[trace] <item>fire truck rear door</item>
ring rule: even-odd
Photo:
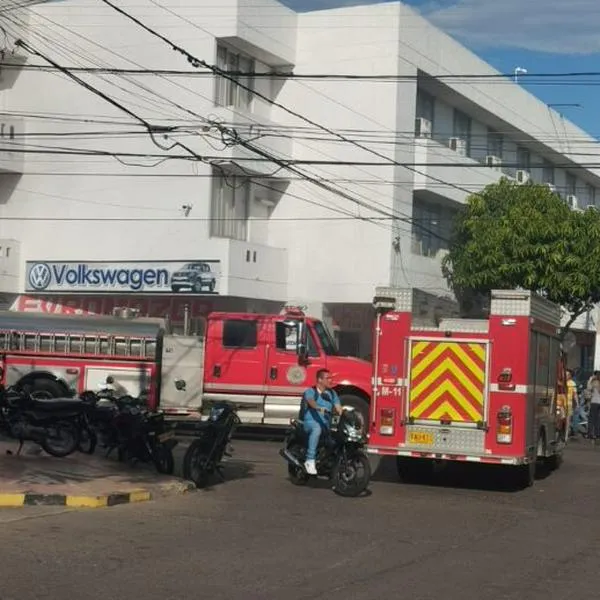
[[[409,388],[407,396],[407,412],[410,423],[434,424],[472,427],[487,420],[486,408],[487,388],[486,376],[489,350],[487,340],[473,340],[413,338],[410,340],[409,357]]]

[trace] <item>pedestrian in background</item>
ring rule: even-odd
[[[600,437],[600,372],[596,371],[589,384],[589,388],[591,392],[590,401],[590,407],[588,421],[588,438],[595,441]]]
[[[567,432],[572,421],[572,417],[577,401],[577,389],[576,384],[573,378],[573,371],[570,369],[566,369],[566,376],[567,400],[565,408],[565,417],[567,425]]]

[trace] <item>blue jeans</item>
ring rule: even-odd
[[[320,437],[325,428],[325,426],[311,419],[309,420],[305,420],[303,424],[304,430],[308,435],[308,442],[306,456],[306,460],[315,460]]]

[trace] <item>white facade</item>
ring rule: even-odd
[[[201,60],[235,71],[280,71],[298,74],[397,75],[393,80],[243,78],[239,81],[304,118],[299,117],[227,81],[206,75],[73,73],[130,111],[125,112],[57,71],[41,71],[30,66],[49,63],[19,48],[11,59],[25,67],[2,70],[0,94],[5,124],[14,124],[17,135],[1,146],[26,153],[0,151],[0,248],[10,239],[15,251],[0,259],[0,292],[22,294],[18,308],[52,310],[66,298],[77,308],[82,286],[31,291],[26,263],[111,263],[117,270],[121,263],[219,261],[219,298],[246,298],[245,309],[260,310],[293,300],[324,309],[342,328],[357,333],[348,343],[367,355],[369,304],[376,285],[412,285],[434,294],[448,294],[439,268],[453,212],[466,198],[503,174],[549,181],[565,196],[576,196],[582,207],[600,200],[600,171],[581,168],[577,163],[592,162],[600,150],[595,140],[516,84],[507,81],[438,78],[445,75],[498,75],[491,67],[408,8],[396,2],[299,14],[267,0],[180,3],[139,0],[118,5]],[[82,0],[46,3],[2,22],[10,37],[18,37],[62,67],[95,67],[177,71],[192,70],[186,58],[103,3]],[[223,125],[254,145],[262,157],[221,135]],[[268,158],[327,162],[297,164],[293,173]],[[174,128],[151,138],[139,118],[155,127]],[[87,289],[88,295],[112,293],[108,287]],[[320,180],[335,191],[323,189],[307,179]],[[201,295],[204,307],[214,300]],[[72,155],[83,150],[95,155]]]

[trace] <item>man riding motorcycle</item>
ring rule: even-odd
[[[299,418],[303,423],[304,430],[308,435],[308,444],[305,465],[306,472],[310,475],[317,475],[315,460],[320,437],[323,432],[328,432],[330,425],[330,416],[334,409],[338,415],[342,415],[342,408],[340,400],[336,393],[330,386],[332,380],[330,371],[326,369],[320,369],[316,374],[316,385],[305,390],[302,399]]]

